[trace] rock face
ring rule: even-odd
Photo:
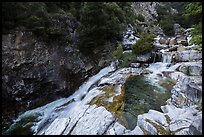
[[[201,63],[197,62],[187,62],[185,63],[181,63],[183,64],[179,67],[179,71],[182,72],[187,75],[192,76],[197,76],[202,75],[202,61]]]
[[[157,7],[164,4],[160,3],[161,2],[132,2],[132,5],[134,12],[135,15],[139,15],[139,14],[143,16],[145,19],[145,21],[143,22],[138,21],[139,26],[145,31],[147,32],[151,32],[155,34],[156,35],[164,35],[163,31],[159,25],[153,25],[150,23],[157,20],[156,18],[158,15],[156,11]]]
[[[179,61],[182,62],[189,61],[202,60],[202,52],[194,50],[186,50],[184,51],[178,51],[178,53]]]
[[[183,30],[185,29],[181,27],[180,24],[174,24],[174,27],[175,35],[183,34],[185,30]]]
[[[177,44],[177,42],[175,38],[171,38],[169,41],[169,46],[173,46]]]
[[[153,20],[155,20],[155,17],[159,16],[158,15],[156,11],[156,7],[161,4],[157,2],[134,2],[132,5],[135,10],[135,13],[142,14],[145,18],[147,21],[147,22]]]
[[[81,86],[73,95],[68,98],[59,100],[31,111],[26,112],[27,114],[38,115],[38,120],[33,121],[33,128],[34,134],[41,135],[79,135],[83,134],[88,135],[176,135],[191,134],[195,135],[202,134],[202,123],[200,122],[202,118],[202,108],[200,108],[202,103],[202,82],[201,77],[195,75],[191,76],[188,76],[181,72],[174,70],[179,70],[180,66],[185,65],[185,63],[178,63],[169,67],[169,76],[178,81],[171,91],[172,95],[165,106],[161,106],[162,112],[151,110],[147,113],[139,115],[138,116],[137,124],[133,130],[126,129],[120,122],[116,116],[120,111],[121,112],[124,93],[123,86],[127,78],[133,75],[138,75],[145,74],[146,69],[138,68],[123,68],[113,71],[116,69],[105,68],[98,73],[100,79],[95,79],[94,76]],[[22,119],[27,115],[25,114],[18,119]],[[83,96],[81,99],[77,99],[79,96]],[[162,72],[156,70],[157,74]],[[114,72],[111,74],[107,73],[109,72]],[[104,76],[100,73],[106,74]],[[114,65],[111,66],[115,68]]]
[[[111,55],[111,50],[109,50],[110,54],[106,52],[106,55],[100,55],[97,59],[87,57],[81,54],[76,47],[76,46],[68,44],[69,45],[62,45],[56,42],[51,43],[49,44],[42,41],[35,36],[32,32],[24,31],[18,31],[15,33],[2,35],[2,77],[3,81],[2,86],[3,91],[2,92],[4,102],[3,103],[3,122],[5,123],[12,120],[12,118],[17,116],[18,113],[23,111],[41,106],[56,99],[60,97],[65,97],[71,94],[85,81],[88,76],[92,75],[97,72],[101,68],[108,64],[112,61],[110,57]],[[108,58],[108,60],[99,67],[97,61],[101,59],[100,57],[104,58],[104,59]]]
[[[192,75],[189,76],[181,72],[171,70],[180,70],[186,65],[196,66],[200,66],[201,68],[201,62],[187,62],[185,63],[178,63],[174,65],[169,68],[169,74],[166,75],[168,75],[173,79],[177,80],[176,84],[171,91],[172,95],[170,99],[168,100],[167,101],[167,105],[163,106],[161,106],[163,113],[153,110],[149,110],[149,112],[138,116],[138,121],[137,126],[146,131],[148,134],[153,135],[182,135],[191,134],[198,135],[202,134],[202,128],[201,130],[202,125],[198,120],[202,121],[202,85],[201,75],[200,74],[196,75]],[[192,74],[195,74],[195,72],[192,72]],[[197,123],[194,122],[197,121]]]
[[[159,43],[162,44],[166,44],[167,39],[166,41],[166,39],[162,37],[162,38],[159,39]]]
[[[148,63],[153,62],[153,58],[151,53],[145,53],[147,54],[138,55],[136,60],[138,61],[136,62],[144,63]]]
[[[117,99],[124,96],[124,92],[122,86],[127,78],[131,75],[137,75],[142,73],[142,69],[136,68],[127,68],[119,69],[111,75],[107,73],[114,71],[113,64],[111,67],[107,67],[102,70],[96,75],[92,77],[85,83],[71,96],[67,98],[58,100],[56,101],[36,109],[28,111],[18,118],[17,122],[22,120],[29,115],[37,115],[39,120],[35,120],[32,129],[34,132],[34,134],[41,135],[59,135],[92,134],[96,135],[97,134],[101,135],[104,134],[132,134],[138,132],[139,135],[143,133],[139,127],[136,128],[132,131],[128,130],[118,122],[115,116],[116,111],[121,107],[123,101],[122,97],[117,104]],[[107,87],[113,86],[118,85],[114,90],[106,92]],[[110,104],[106,106],[99,103],[103,100],[106,104],[108,103]],[[92,84],[96,84],[96,87],[92,87],[91,88]],[[103,76],[104,77],[97,82],[98,79]],[[80,99],[78,99],[79,96],[84,96]],[[110,107],[109,112],[108,109],[109,105]],[[107,96],[103,95],[110,94]],[[111,92],[111,94],[108,93]]]

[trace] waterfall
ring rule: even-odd
[[[172,54],[170,53],[164,52],[166,53],[162,53],[162,62],[165,63],[171,63],[172,58]]]
[[[14,122],[11,126],[6,132],[9,133],[9,132],[13,132],[13,128],[15,130],[19,130],[24,127],[21,124],[19,128],[19,123],[28,117],[32,117],[35,116],[39,117],[36,119],[38,120],[31,128],[31,129],[34,133],[35,134],[40,134],[44,132],[44,130],[41,131],[41,127],[46,126],[46,122],[48,121],[50,122],[54,121],[54,119],[60,115],[61,115],[61,113],[57,113],[58,108],[63,108],[63,107],[66,103],[66,106],[70,108],[65,110],[69,111],[71,108],[76,109],[80,106],[80,102],[82,105],[85,101],[86,104],[86,100],[82,101],[80,100],[85,96],[86,96],[92,85],[94,84],[101,78],[109,73],[110,73],[116,70],[117,64],[117,60],[116,62],[112,62],[111,65],[104,68],[99,72],[95,75],[91,77],[79,87],[79,89],[75,91],[75,93],[67,98],[62,98],[45,105],[34,109],[33,110],[29,110],[20,115]],[[89,94],[90,98],[92,97]],[[69,105],[69,106],[67,105],[68,103]],[[52,116],[51,114],[52,112]]]
[[[86,94],[91,86],[96,82],[102,77],[110,72],[114,71],[115,69],[114,63],[111,64],[111,65],[102,69],[99,73],[95,75],[90,78],[89,79],[89,80],[79,87],[79,89],[71,96],[74,96],[75,101],[77,101],[81,100],[81,99],[85,94],[86,96]]]

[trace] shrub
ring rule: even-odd
[[[118,45],[117,49],[115,51],[114,50],[112,54],[113,56],[118,58],[118,59],[122,57],[123,53],[123,49],[122,45]]]
[[[146,21],[145,20],[144,16],[140,14],[139,13],[136,17],[136,19],[142,22]]]
[[[132,44],[132,49],[134,54],[139,55],[150,51],[154,49],[154,44],[153,46],[154,38],[156,36],[152,35],[154,34],[142,33],[141,37],[133,46]]]
[[[81,26],[79,30],[79,40],[77,44],[81,52],[85,54],[86,53],[88,54],[93,50],[104,46],[106,42],[114,42],[122,37],[122,31],[125,27],[127,25],[123,25],[126,23],[126,14],[119,5],[115,2],[91,2],[89,3],[84,3],[83,7],[81,8],[80,21],[82,25]],[[121,6],[123,5],[125,7],[122,3]]]
[[[134,62],[135,60],[136,62],[136,55],[131,52],[129,52],[123,53],[123,49],[122,45],[118,45],[117,49],[114,51],[113,51],[112,55],[117,58],[119,62],[119,66],[122,67],[129,67],[130,63]]]
[[[161,27],[166,35],[171,36],[173,36],[175,32],[174,29],[174,22],[175,24],[174,20],[170,17],[166,17],[168,18],[165,18],[161,20],[160,19],[159,25],[160,23]]]
[[[129,67],[131,63],[136,61],[137,57],[136,59],[137,56],[131,52],[127,52],[129,53],[123,53],[122,56],[122,60],[121,58],[119,66],[122,67]]]

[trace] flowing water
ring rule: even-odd
[[[126,81],[125,85],[126,93],[125,105],[124,112],[125,110],[124,117],[126,118],[128,125],[126,125],[126,128],[131,129],[131,130],[135,128],[137,121],[137,117],[139,114],[143,114],[148,112],[150,108],[151,109],[161,111],[160,107],[164,105],[166,105],[166,100],[168,100],[169,99],[171,95],[170,91],[172,88],[174,84],[170,81],[166,79],[164,80],[160,79],[157,83],[157,80],[153,81],[146,76],[138,75],[140,76],[135,76],[131,77]]]
[[[165,105],[167,99],[170,98],[170,90],[173,85],[167,78],[164,78],[159,75],[164,70],[170,69],[167,67],[168,63],[157,62],[157,63],[151,63],[148,69],[154,73],[145,75],[135,76],[129,78],[125,84],[126,92],[126,96],[124,110],[124,117],[129,125],[125,125],[127,129],[132,129],[136,126],[137,120],[137,115],[145,113],[150,109],[154,109],[160,111],[160,106]],[[89,91],[95,83],[103,77],[116,70],[113,64],[103,69],[97,74],[89,78],[89,80],[85,82],[79,88],[74,94],[67,98],[63,98],[50,103],[46,105],[26,112],[22,114],[19,118],[15,120],[13,126],[12,124],[8,130],[2,134],[36,134],[41,133],[41,127],[45,127],[43,128],[46,129],[46,120],[50,123],[59,116],[63,116],[63,114],[67,114],[71,109],[80,109],[79,105],[85,105],[92,95],[88,93]],[[62,112],[57,110],[62,109]]]
[[[103,68],[100,72],[93,76],[88,79],[88,81],[84,82],[74,94],[67,98],[65,98],[59,99],[48,104],[44,106],[28,111],[27,111],[18,117],[18,119],[14,120],[14,122],[10,127],[9,129],[2,133],[5,134],[14,134],[19,135],[34,134],[41,125],[39,124],[43,123],[42,121],[52,120],[58,115],[57,113],[53,113],[53,115],[50,115],[53,111],[54,110],[58,108],[63,106],[72,105],[73,108],[75,104],[76,106],[77,104],[77,103],[81,101],[81,100],[87,93],[93,84],[94,84],[102,77],[106,75],[111,72],[115,71],[114,63],[113,62],[110,66]]]
[[[132,130],[136,126],[137,120],[137,116],[141,114],[148,113],[149,109],[153,109],[159,111],[161,111],[160,107],[166,105],[166,101],[171,97],[171,92],[170,92],[175,83],[171,80],[165,77],[162,72],[165,71],[174,71],[177,67],[177,65],[171,66],[169,66],[169,63],[157,62],[155,63],[151,63],[147,69],[151,71],[152,72],[151,74],[135,76],[131,77],[126,81],[125,86],[126,93],[125,106],[125,111],[124,116],[128,124],[120,123],[123,124],[127,128]]]
[[[162,62],[165,63],[171,63],[172,56],[171,52],[166,52],[162,54]]]

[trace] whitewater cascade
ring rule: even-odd
[[[171,63],[172,58],[172,54],[168,52],[164,52],[163,54],[162,52],[162,63]]]
[[[81,100],[83,96],[85,96],[91,86],[96,82],[102,77],[110,72],[114,71],[116,69],[114,65],[114,62],[111,62],[113,63],[109,66],[102,69],[99,73],[95,75],[90,78],[89,79],[87,82],[83,82],[85,83],[81,86],[79,88],[76,92],[72,95],[75,100],[76,101],[77,101]]]
[[[127,30],[128,31],[124,32],[123,36],[123,40],[122,44],[126,50],[130,50],[132,45],[136,43],[137,40],[139,40],[139,37],[136,36],[136,33],[133,29],[132,25],[130,23],[127,28]]]
[[[91,99],[93,95],[87,95],[92,85],[94,84],[100,79],[104,76],[116,70],[116,62],[112,62],[111,65],[104,68],[98,73],[90,78],[80,86],[78,90],[74,92],[75,93],[67,98],[63,98],[59,99],[41,107],[31,110],[27,111],[18,117],[6,132],[10,132],[10,130],[15,129],[19,122],[20,122],[29,117],[37,116],[37,121],[31,128],[35,135],[36,134],[41,134],[45,131],[41,131],[41,128],[45,126],[46,126],[46,121],[48,121],[50,122],[60,115],[56,112],[59,108],[61,109],[65,108],[62,106],[65,106],[67,111],[66,112],[65,110],[66,114],[73,109],[79,109],[79,107],[84,105],[85,104],[87,100]],[[81,100],[82,98],[86,96],[86,95],[89,96],[86,100],[82,101]]]

